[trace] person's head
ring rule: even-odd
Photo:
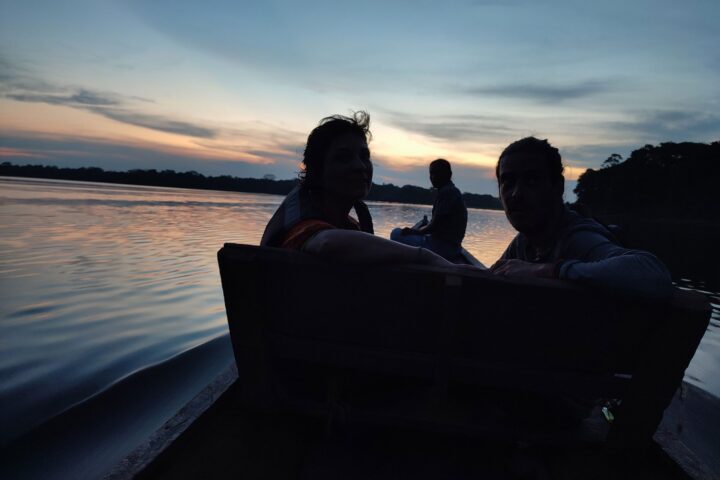
[[[522,233],[530,235],[541,231],[562,211],[564,187],[563,167],[559,151],[546,140],[540,140],[534,137],[526,137],[507,146],[500,155],[496,168],[500,199],[508,219],[515,229]]]
[[[355,200],[366,196],[371,186],[373,170],[367,141],[372,137],[369,129],[370,117],[365,111],[359,111],[348,117],[340,115],[334,115],[322,119],[319,124],[310,134],[304,151],[303,166],[300,175],[301,185],[314,189],[322,190],[337,196]]]
[[[451,182],[452,172],[450,163],[444,159],[436,159],[429,164],[429,174],[431,183],[435,188],[439,188]]]

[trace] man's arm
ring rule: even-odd
[[[453,264],[431,251],[424,248],[409,246],[363,232],[337,229],[327,229],[319,232],[304,244],[303,251],[314,254],[326,259],[349,263],[373,263],[377,264],[386,263],[415,263],[440,266],[452,266]]]
[[[661,298],[668,296],[672,290],[672,282],[669,272],[662,262],[653,255],[643,251],[626,249],[613,243],[597,232],[581,231],[574,235],[563,253],[573,260],[563,260],[551,263],[534,263],[513,259],[502,259],[490,268],[493,273],[508,276],[535,276],[568,280],[609,290],[620,290],[635,293],[646,297]]]
[[[574,235],[567,247],[568,257],[581,258],[583,260],[564,260],[558,270],[558,278],[615,290],[631,291],[650,297],[665,297],[672,292],[672,280],[669,272],[663,263],[649,252],[626,249],[611,242],[599,233],[582,231]]]
[[[416,228],[407,227],[402,230],[403,234],[429,234],[434,232],[436,228],[437,222],[437,216],[433,216],[430,221],[430,222],[416,229]]]
[[[433,210],[433,214],[429,223],[410,233],[429,234],[436,232],[446,222],[446,218],[449,217],[457,206],[458,201],[463,201],[458,191],[454,191],[454,189],[442,190],[438,193],[438,197]]]

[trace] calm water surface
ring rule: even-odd
[[[258,244],[265,224],[281,200],[279,196],[43,180],[0,178],[0,423],[0,446],[12,446],[17,475],[45,477],[98,477],[160,425],[232,360],[215,252],[226,242]],[[712,324],[687,373],[688,380],[720,397],[720,382],[716,374],[720,361],[720,322],[718,289],[696,280],[681,279],[681,286],[710,293],[715,307]],[[501,211],[470,210],[465,247],[486,265],[494,263],[514,234]],[[391,228],[413,223],[424,215],[430,216],[430,206],[370,203],[377,234],[388,238]]]

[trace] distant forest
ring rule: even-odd
[[[577,203],[588,209],[591,214],[600,217],[619,215],[650,219],[720,220],[720,141],[709,144],[684,142],[680,143],[662,143],[657,146],[647,145],[632,152],[626,160],[616,153],[607,158],[599,169],[587,169],[579,178],[574,191],[577,196]],[[241,178],[229,176],[206,176],[194,171],[184,172],[148,170],[108,171],[96,167],[80,168],[61,168],[53,166],[29,165],[20,166],[5,162],[0,165],[0,176],[28,177],[215,190],[286,195],[298,180],[276,180],[270,174],[264,178]],[[390,184],[373,184],[368,200],[432,205],[435,194],[431,189],[408,185],[401,187]],[[502,209],[499,199],[490,195],[463,193],[467,207],[489,209]]]
[[[31,165],[21,166],[5,162],[0,165],[0,176],[42,178],[154,186],[259,193],[286,195],[296,184],[298,180],[276,180],[270,174],[264,178],[240,178],[226,175],[220,176],[205,176],[195,171],[179,172],[172,170],[131,170],[126,172],[108,171],[95,167],[71,168],[61,168],[53,166]],[[435,195],[431,189],[408,185],[400,187],[391,184],[373,185],[367,200],[432,205]],[[486,209],[502,209],[499,199],[490,195],[464,193],[463,197],[468,207]]]
[[[646,218],[696,220],[720,220],[720,141],[709,144],[684,142],[680,143],[662,143],[658,146],[648,145],[636,150],[626,159],[616,154],[611,155],[598,170],[589,169],[580,176],[576,188],[577,202],[589,208],[593,215],[605,216],[620,214]]]

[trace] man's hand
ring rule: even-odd
[[[503,276],[525,276],[551,278],[556,278],[556,263],[533,263],[515,259],[509,259],[507,260],[498,260],[490,269],[491,273]]]

